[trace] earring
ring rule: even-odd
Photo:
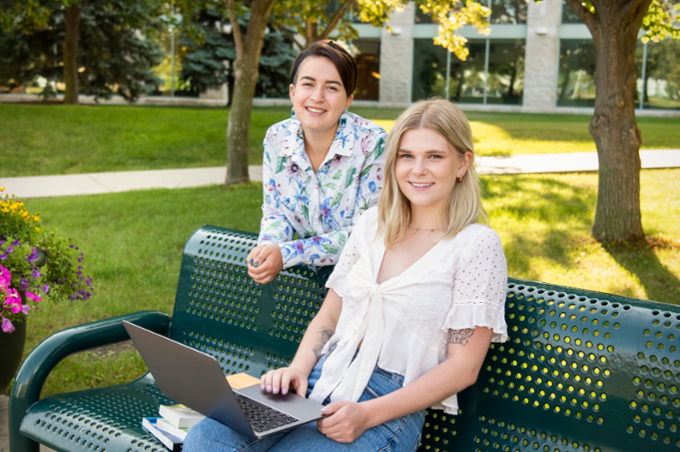
[[[458,182],[461,182],[462,180],[462,176],[457,176],[456,178]]]

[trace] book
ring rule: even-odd
[[[159,410],[160,416],[177,428],[191,428],[203,419],[205,416],[186,406],[181,404],[177,404],[173,405],[160,405]]]
[[[156,427],[159,429],[169,433],[174,436],[175,436],[183,441],[188,433],[190,429],[189,427],[184,428],[180,428],[176,427],[171,423],[167,420],[161,417],[162,418],[157,418],[157,422]]]
[[[157,426],[157,422],[159,418],[151,417],[144,417],[142,420],[142,424],[143,428],[153,435],[156,438],[166,447],[173,452],[180,452],[183,448],[183,440],[167,432],[160,430]]]

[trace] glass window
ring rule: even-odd
[[[181,79],[182,69],[182,62],[187,52],[187,48],[178,44],[181,36],[177,30],[173,31],[165,28],[161,33],[162,46],[165,53],[164,60],[157,66],[153,68],[155,75],[163,80],[160,85],[151,95],[169,96],[173,95],[173,75],[174,77],[174,96],[179,97],[198,97],[199,93],[194,89],[192,89],[191,83]],[[173,62],[174,64],[174,75],[173,72]]]
[[[580,19],[576,13],[572,9],[572,8],[563,1],[562,4],[562,24],[575,23],[582,23]]]
[[[557,106],[577,106],[590,107],[594,106],[595,96],[595,83],[593,77],[596,62],[594,46],[592,40],[560,40],[560,55],[557,100]]]
[[[487,103],[492,104],[509,104],[522,105],[524,71],[525,49],[525,41],[518,39],[516,40],[494,40],[490,41],[489,53],[489,61],[487,83]]]
[[[423,13],[420,7],[416,5],[415,10],[414,20],[415,24],[430,24],[434,23],[432,17],[428,14]]]
[[[644,96],[643,109],[680,109],[680,41],[667,39],[658,43],[649,42],[647,46],[647,57],[644,82],[642,78],[642,60],[644,45],[639,43],[636,49],[636,66],[638,66],[638,95],[636,107],[639,107],[639,97],[644,90]]]
[[[450,99],[456,102],[467,103],[483,103],[484,99],[485,73],[485,57],[486,45],[485,40],[469,40],[467,46],[469,49],[469,55],[465,61],[461,61],[452,53],[451,58],[449,90],[449,95]]]
[[[358,39],[352,41],[351,46],[352,53],[357,64],[357,87],[354,94],[354,99],[367,100],[379,100],[380,64],[380,39]]]
[[[425,39],[414,39],[414,51],[413,80],[412,97],[413,101],[429,98],[435,96],[439,96],[444,97],[445,93],[446,71],[446,49],[440,46],[434,44],[431,38]]]
[[[490,18],[490,23],[495,24],[525,24],[527,21],[527,13],[528,9],[526,0],[492,0],[491,5],[492,12]]]

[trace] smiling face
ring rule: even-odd
[[[446,206],[456,181],[456,177],[464,175],[472,159],[472,152],[467,152],[461,157],[455,148],[440,134],[430,129],[422,128],[408,130],[402,135],[399,146],[395,166],[395,175],[400,190],[410,202],[412,212],[419,209],[437,212],[442,212]]]
[[[336,67],[327,57],[308,57],[300,65],[295,83],[290,85],[290,96],[296,116],[301,123],[305,132],[319,133],[330,132],[335,133],[341,113],[352,103],[353,95],[348,98],[339,73]]]

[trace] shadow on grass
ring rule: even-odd
[[[603,248],[624,268],[639,279],[640,283],[644,288],[649,300],[662,300],[673,304],[680,305],[680,279],[661,262],[656,253],[656,249],[671,248],[680,249],[680,245],[669,240],[656,237],[648,237],[639,241],[624,243],[603,243]]]
[[[520,275],[524,278],[538,280],[541,274],[535,266],[534,257],[540,256],[556,264],[567,267],[572,265],[571,253],[575,246],[575,239],[589,233],[595,201],[595,187],[588,185],[580,186],[548,177],[534,176],[518,176],[510,178],[500,178],[482,177],[482,186],[484,202],[492,219],[492,227],[501,234],[508,265],[514,275]],[[521,223],[522,229],[517,228]]]

